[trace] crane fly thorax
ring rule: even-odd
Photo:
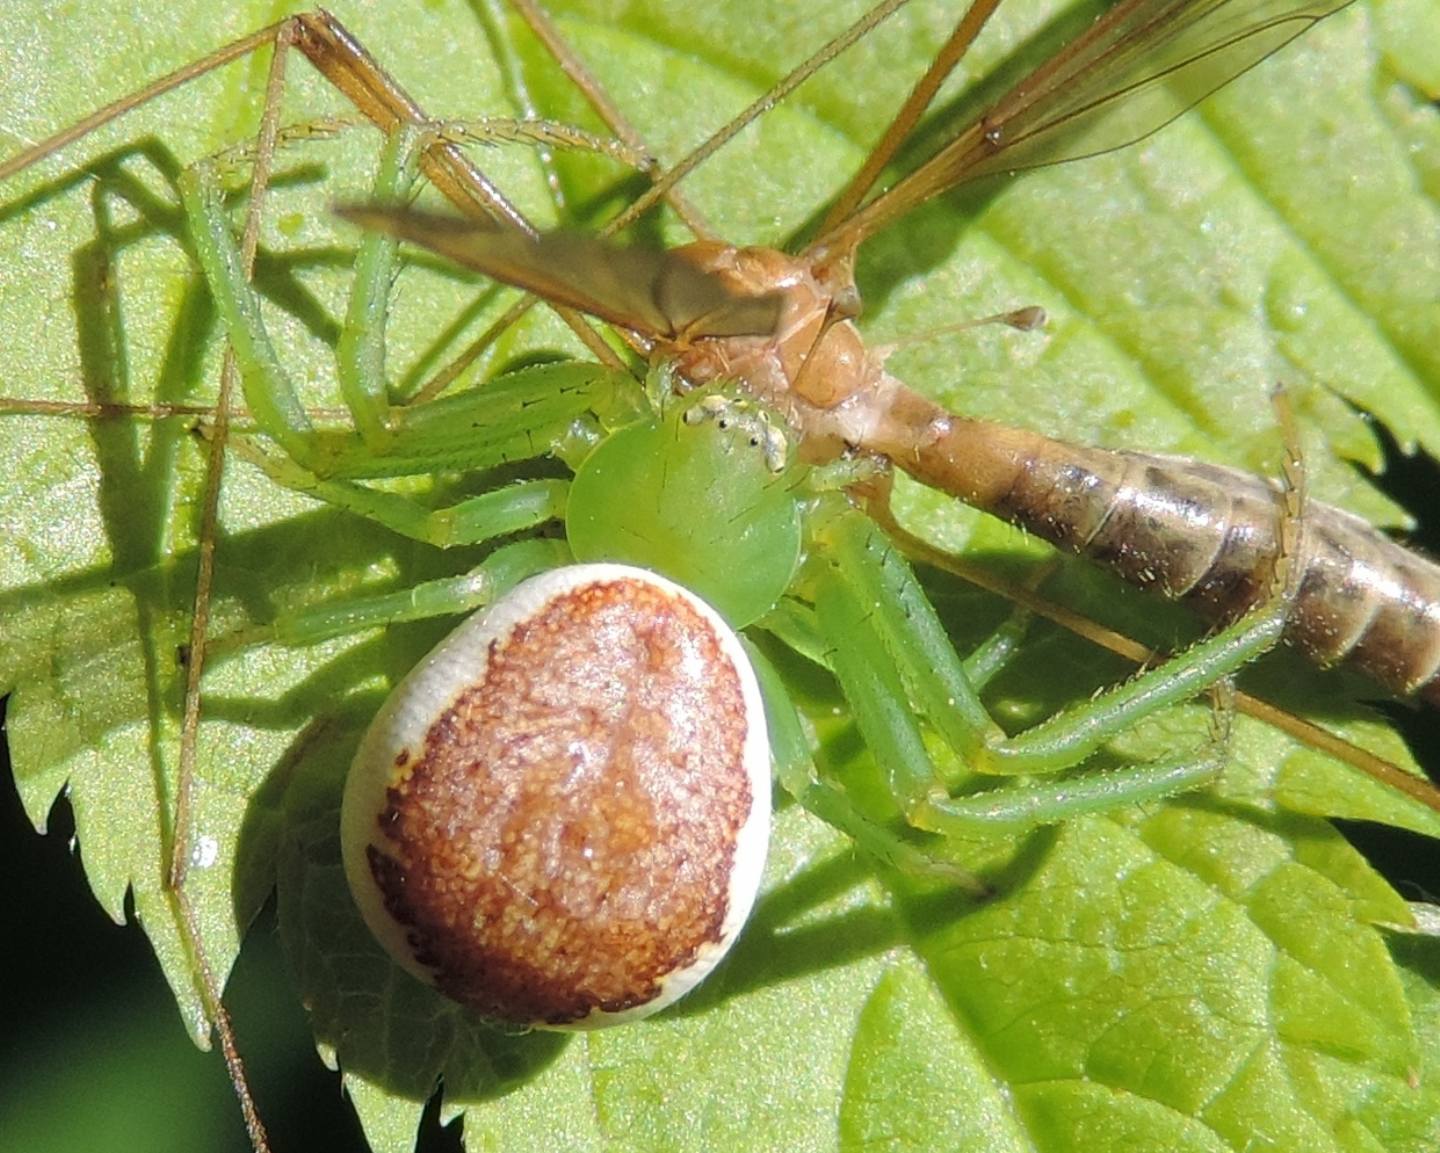
[[[763,399],[778,401],[783,408],[793,382],[821,334],[831,303],[803,265],[779,251],[761,248],[743,248],[712,242],[697,242],[679,250],[674,254],[714,277],[737,297],[746,298],[777,294],[782,302],[773,332],[732,336],[695,336],[676,348],[681,373],[694,384],[702,384],[723,379],[743,379],[750,390]]]
[[[873,418],[884,372],[880,359],[868,351],[858,330],[849,319],[836,319],[835,293],[815,274],[811,262],[772,249],[699,242],[678,250],[679,255],[716,277],[738,296],[780,295],[783,301],[775,331],[764,335],[698,337],[676,345],[675,357],[679,373],[694,385],[730,380],[783,416],[800,438],[803,458],[814,461],[832,459],[862,441]]]

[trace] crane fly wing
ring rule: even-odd
[[[969,179],[984,173],[1061,162],[1120,148],[1154,132],[1351,0],[1128,0],[1001,102],[987,119],[986,134],[998,147],[990,162],[949,174]]]
[[[1121,0],[1061,51],[1045,61],[935,155],[832,232],[858,240],[941,192],[980,177],[1063,162],[1111,151],[1148,136],[1351,0]]]
[[[674,339],[684,337],[770,335],[778,324],[781,302],[779,295],[744,296],[732,292],[719,279],[669,251],[621,247],[583,233],[560,231],[534,236],[469,219],[404,209],[361,206],[337,208],[338,215],[364,228],[384,232],[424,247],[458,264],[536,294],[553,303],[568,306],[651,337]]]

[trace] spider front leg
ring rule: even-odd
[[[1034,826],[1156,799],[1201,787],[1224,770],[1226,725],[1216,724],[1210,741],[1173,758],[1105,772],[1005,784],[965,796],[951,797],[925,743],[925,726],[937,733],[966,765],[981,773],[1042,777],[1082,765],[1101,745],[1162,709],[1189,700],[1220,683],[1277,643],[1283,626],[1288,596],[1282,595],[1184,653],[1091,700],[1072,707],[1012,738],[989,717],[943,628],[906,561],[867,517],[836,502],[819,515],[810,577],[817,625],[829,648],[828,659],[899,808],[914,827],[948,835],[971,835],[986,828]]]
[[[337,353],[338,386],[355,425],[352,431],[315,428],[266,331],[258,296],[244,275],[240,252],[224,209],[220,177],[213,164],[204,161],[181,176],[181,190],[198,256],[234,348],[248,405],[264,438],[232,437],[235,451],[279,484],[349,510],[401,534],[440,547],[469,544],[536,526],[564,515],[567,483],[553,479],[518,483],[436,510],[406,495],[362,484],[360,480],[486,468],[548,454],[576,457],[588,447],[582,429],[628,413],[633,384],[613,371],[591,365],[553,365],[516,373],[480,391],[461,392],[418,406],[391,406],[385,370],[385,327],[395,266],[395,241],[380,233],[366,233],[360,241],[351,298]],[[377,201],[394,203],[407,197],[431,134],[406,126],[390,136],[382,156],[374,192]]]

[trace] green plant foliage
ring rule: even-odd
[[[228,973],[250,920],[277,882],[280,930],[324,1055],[339,1063],[374,1148],[405,1151],[437,1078],[473,1149],[1300,1150],[1426,1151],[1440,1146],[1440,958],[1432,941],[1395,933],[1410,910],[1323,818],[1358,817],[1440,835],[1434,814],[1256,722],[1238,724],[1234,768],[1213,794],[958,850],[998,893],[986,904],[889,874],[798,808],[782,809],[755,920],[712,981],[654,1021],[581,1037],[499,1035],[390,967],[348,906],[336,838],[340,778],[365,718],[444,627],[423,624],[292,650],[264,647],[218,657],[206,673],[189,890],[212,966]],[[869,335],[884,343],[1029,302],[1051,313],[1043,335],[992,327],[901,347],[890,363],[895,374],[962,411],[1103,445],[1143,447],[1274,473],[1281,451],[1266,390],[1284,380],[1301,419],[1315,496],[1392,526],[1406,518],[1356,470],[1380,459],[1368,409],[1406,446],[1440,447],[1440,121],[1419,92],[1440,90],[1440,12],[1431,0],[1377,0],[1342,13],[1157,136],[1122,152],[980,187],[922,210],[868,246],[860,272]],[[193,966],[162,883],[169,839],[205,453],[183,421],[0,415],[0,675],[18,789],[37,828],[62,793],[71,800],[85,872],[102,907],[119,920],[129,892],[195,1039],[207,1037]],[[177,169],[253,132],[266,69],[252,60],[201,81],[0,187],[0,396],[35,400],[212,404],[222,346],[172,191]],[[662,160],[676,160],[855,15],[862,5],[573,0],[552,5],[566,34]],[[684,189],[724,238],[783,243],[851,172],[953,20],[952,6],[918,2],[698,170]],[[274,4],[134,0],[123,23],[87,4],[58,20],[51,5],[23,0],[0,29],[0,150],[7,154],[158,74],[275,18]],[[277,488],[234,463],[224,481],[212,634],[272,618],[274,613],[469,567]],[[358,129],[284,152],[256,269],[276,342],[311,406],[334,406],[331,366],[355,237],[326,208],[365,196],[379,148],[374,133]],[[522,115],[504,68],[514,64],[541,115],[589,125],[590,112],[535,48],[475,5],[436,0],[333,7],[406,87],[439,116]],[[400,389],[414,388],[509,301],[420,257],[400,280],[391,327],[391,365]],[[1123,665],[1066,636],[1039,628],[990,696],[1004,722],[1021,724],[1126,672]],[[591,221],[617,200],[613,164],[562,155],[556,209],[533,149],[485,150],[479,162],[542,223]],[[1282,654],[1256,681],[1282,703],[1405,765],[1409,755],[1350,676],[1302,669]],[[1011,530],[908,485],[900,509],[916,532],[1014,573],[1043,552]],[[823,739],[825,767],[883,815],[885,802],[831,684],[803,661],[779,663]],[[1185,618],[1071,565],[1052,586],[1057,596],[1148,639],[1172,644]],[[1045,40],[1050,0],[1010,0],[951,87],[957,90]],[[485,357],[478,374],[536,354],[581,355],[573,336],[538,310]],[[935,596],[962,647],[983,638],[1006,613],[996,600],[938,579]],[[1198,708],[1146,723],[1116,753],[1135,757],[1196,742],[1206,719]],[[295,61],[286,120],[343,112],[344,103]],[[668,216],[640,237],[684,239]],[[439,477],[417,487],[438,496],[465,482]]]

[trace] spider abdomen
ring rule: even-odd
[[[570,566],[535,577],[459,627],[399,685],[364,737],[347,785],[342,821],[347,875],[371,929],[406,968],[486,1016],[526,1026],[589,1027],[647,1015],[672,1002],[705,976],[732,944],[753,903],[769,833],[769,753],[758,688],[736,637],[712,609],[687,591],[644,570],[599,564]]]

